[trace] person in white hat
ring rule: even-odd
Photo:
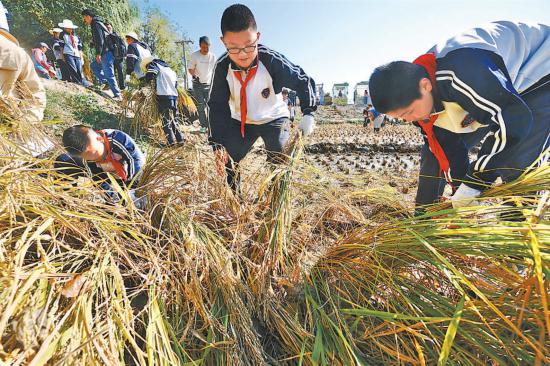
[[[75,29],[79,28],[70,20],[64,18],[63,22],[58,24],[63,30],[60,36],[60,43],[62,50],[61,56],[65,63],[68,71],[69,81],[83,84],[82,69],[82,43],[79,37],[75,33]]]
[[[128,45],[126,59],[126,74],[130,76],[133,72],[137,79],[143,78],[145,74],[141,71],[141,62],[144,58],[149,57],[152,55],[147,44],[141,41],[138,35],[134,32],[128,32],[125,36]]]
[[[61,40],[60,35],[64,31],[60,28],[55,27],[48,32],[53,36],[52,43],[52,47],[51,47],[55,57],[55,62],[56,68],[59,72],[58,78],[64,81],[69,81],[69,74],[66,65],[63,59],[63,53],[61,44]]]
[[[37,73],[40,77],[48,79],[55,77],[55,72],[52,66],[48,64],[46,53],[50,48],[46,43],[40,42],[36,47],[32,49],[32,59]]]
[[[162,127],[167,139],[168,145],[180,144],[184,142],[184,137],[178,125],[177,118],[178,113],[177,102],[178,95],[177,84],[177,75],[164,61],[149,55],[143,59],[140,65],[146,81],[156,80],[156,88],[157,102],[158,110],[162,117]]]
[[[46,97],[45,90],[35,70],[31,57],[20,47],[16,38],[8,32],[9,28],[5,14],[7,12],[0,1],[0,51],[0,88],[0,97],[7,99],[25,100],[27,103],[20,103],[21,110],[26,118],[31,121],[42,121],[44,112],[46,104]],[[16,88],[16,84],[22,84],[30,92],[31,96],[26,93],[19,93],[20,88]]]

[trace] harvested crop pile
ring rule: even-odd
[[[158,110],[155,87],[154,83],[149,83],[150,85],[140,88],[129,86],[128,91],[124,93],[123,112],[120,116],[121,122],[125,122],[127,116],[132,116],[130,125],[128,129],[135,134],[141,134],[146,133],[161,140],[164,140],[162,129],[162,125],[161,116]],[[184,90],[179,87],[177,103],[179,112],[176,118],[179,124],[198,118],[198,112],[194,101],[190,95]]]
[[[291,152],[287,165],[275,168],[264,167],[246,176],[243,198],[236,198],[217,175],[210,153],[188,146],[149,152],[141,189],[148,194],[148,209],[137,211],[123,190],[121,205],[107,205],[89,181],[72,182],[51,170],[51,161],[4,148],[11,143],[4,132],[0,141],[0,360],[7,364],[109,364],[212,365],[313,364],[331,365],[433,364],[451,359],[458,364],[541,364],[549,361],[548,263],[550,252],[550,237],[547,195],[538,192],[550,189],[550,167],[544,167],[523,177],[520,182],[488,191],[483,206],[455,211],[443,206],[416,219],[409,215],[396,191],[389,187],[367,188],[363,181],[330,179],[330,175],[302,162],[300,144]],[[503,214],[521,215],[522,221],[503,221]]]

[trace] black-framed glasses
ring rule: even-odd
[[[256,41],[252,42],[255,44],[240,48],[226,48],[228,53],[231,54],[238,54],[242,51],[244,51],[246,53],[250,53],[254,52],[257,47],[257,43],[258,39],[256,39]]]

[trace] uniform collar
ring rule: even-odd
[[[258,59],[257,57],[247,69],[242,69],[231,60],[231,69],[234,71],[243,71],[247,72],[258,65]]]
[[[435,74],[437,69],[437,63],[436,58],[434,53],[428,53],[420,56],[416,58],[412,63],[422,66],[426,71],[432,84],[432,93],[434,104],[433,111],[431,115],[439,114],[444,111],[444,107],[440,99],[437,86],[437,82]]]
[[[432,93],[433,98],[434,102],[433,110],[432,115],[437,114],[443,113],[445,109],[443,104],[441,100],[438,95],[437,91],[434,90]]]

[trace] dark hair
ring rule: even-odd
[[[396,61],[377,67],[372,74],[369,81],[369,87],[371,99],[374,107],[378,112],[383,113],[408,106],[417,99],[421,98],[419,83],[422,78],[429,78],[428,74],[422,66],[403,61]]]
[[[83,153],[86,149],[90,141],[89,142],[88,132],[91,128],[87,126],[83,125],[74,125],[74,126],[67,128],[63,133],[62,141],[65,148],[70,155],[74,155],[78,156]]]
[[[227,32],[236,32],[245,31],[249,29],[257,30],[256,22],[253,14],[250,9],[246,6],[241,4],[234,4],[225,9],[222,16],[221,23],[221,31],[223,36]]]
[[[282,94],[288,95],[289,93],[290,92],[286,89],[283,89],[282,92]]]
[[[210,45],[210,41],[208,37],[206,36],[201,36],[199,39],[199,45],[203,43],[208,44],[206,45]]]
[[[112,26],[112,23],[108,22],[110,21],[105,21],[104,24],[105,26],[109,26],[108,25]]]
[[[94,11],[93,11],[90,9],[85,9],[80,13],[84,16],[89,16],[94,17],[95,15]]]

